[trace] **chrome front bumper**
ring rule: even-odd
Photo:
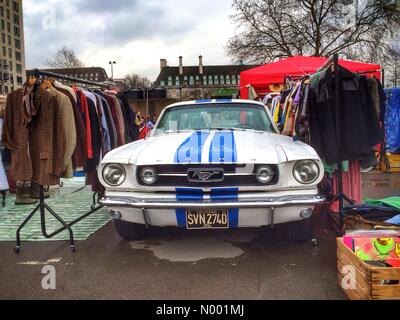
[[[202,200],[194,201],[190,200],[151,199],[147,199],[145,200],[132,197],[114,197],[114,196],[102,198],[100,204],[107,207],[122,207],[138,209],[175,209],[182,208],[186,209],[207,208],[221,208],[225,209],[236,208],[274,208],[294,206],[315,206],[324,202],[325,198],[320,195],[298,195],[294,196],[290,196],[263,198],[250,198],[234,200]]]

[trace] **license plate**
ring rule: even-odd
[[[187,229],[229,229],[229,219],[228,210],[186,210]]]

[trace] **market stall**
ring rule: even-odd
[[[278,88],[285,83],[285,77],[290,76],[296,78],[308,75],[313,74],[325,64],[328,60],[327,58],[319,57],[297,56],[282,60],[242,72],[240,76],[240,95],[243,100],[249,98],[249,88],[252,87],[261,98],[271,91],[271,85],[272,85]],[[340,65],[353,72],[368,74],[374,76],[379,79],[381,78],[380,72],[381,68],[379,65],[347,60],[339,60]]]
[[[386,112],[385,104],[386,98],[383,88],[378,76],[380,70],[369,67],[356,72],[345,67],[338,61],[338,54],[324,62],[314,73],[295,77],[288,73],[283,76],[285,83],[279,95],[272,97],[269,106],[281,133],[310,145],[317,151],[325,166],[325,180],[320,185],[320,192],[326,196],[327,204],[337,228],[338,240],[338,266],[339,284],[350,299],[400,299],[400,234],[399,230],[400,218],[400,198],[391,198],[379,200],[363,198],[361,169],[378,164],[375,157],[379,145],[384,145],[385,136],[383,124]]]

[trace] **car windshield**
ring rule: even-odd
[[[200,104],[176,107],[168,109],[164,114],[158,125],[155,129],[155,135],[172,132],[202,130],[252,130],[266,132],[274,132],[275,130],[265,109],[261,105],[237,103],[234,104],[231,103],[227,104]]]

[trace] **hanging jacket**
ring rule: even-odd
[[[89,159],[93,159],[93,152],[92,139],[91,124],[89,111],[87,99],[85,95],[82,91],[77,91],[77,94],[80,112],[85,125],[86,130],[87,152],[87,158]]]
[[[81,116],[77,102],[77,98],[75,92],[71,89],[59,83],[55,82],[54,85],[57,90],[64,94],[68,96],[73,107],[74,117],[76,129],[76,146],[72,158],[73,164],[75,168],[80,167],[84,167],[86,163],[88,154],[87,149],[87,134],[86,129]]]
[[[376,113],[368,87],[368,83],[365,77],[361,77],[352,73],[343,67],[340,67],[340,100],[339,107],[341,135],[341,141],[338,140],[336,129],[336,107],[334,93],[334,82],[333,73],[330,68],[312,77],[309,96],[309,116],[311,144],[322,158],[331,163],[343,160],[356,160],[361,159],[370,154],[372,148],[381,142],[383,137]],[[342,156],[338,151],[339,143],[342,147]]]

